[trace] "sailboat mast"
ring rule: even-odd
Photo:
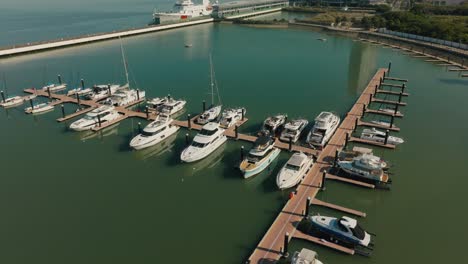
[[[210,63],[210,78],[211,92],[212,106],[214,106],[214,86],[213,71],[212,58],[211,53],[209,57]]]
[[[127,62],[125,56],[124,50],[123,48],[123,44],[121,39],[119,36],[121,47],[122,59],[123,61],[125,72],[127,85],[130,87],[129,78],[128,70],[127,66]]]

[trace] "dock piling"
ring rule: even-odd
[[[402,98],[403,94],[403,92],[400,92],[399,94],[398,103],[401,103]]]
[[[355,118],[355,120],[354,129],[352,130],[356,130],[358,126],[358,124],[359,118]]]
[[[325,185],[326,177],[326,170],[323,170],[322,177],[322,179],[320,187],[320,191],[325,191],[326,189]]]
[[[308,216],[309,214],[309,210],[311,199],[311,197],[307,197],[305,208],[305,212],[304,216]]]
[[[238,139],[238,125],[235,125],[234,130],[235,134],[235,138]]]
[[[141,135],[142,132],[142,127],[141,122],[138,122],[138,130]]]
[[[189,135],[187,132],[185,135],[186,146],[188,146],[190,144],[190,140]]]
[[[47,88],[48,98],[51,99],[51,96],[50,87]]]
[[[146,119],[149,120],[149,109],[147,105],[145,108],[146,115]]]
[[[3,90],[1,91],[0,91],[3,103],[5,103],[5,95]]]
[[[399,106],[397,103],[395,106],[394,113],[394,115],[397,115]]]
[[[292,147],[292,139],[293,138],[289,137],[289,144],[288,142],[289,146],[288,144],[288,149],[291,153]]]
[[[241,146],[240,153],[240,157],[241,163],[244,159],[244,146]]]
[[[80,97],[78,93],[77,94],[76,92],[76,97],[79,110],[80,108],[81,110]]]
[[[34,110],[34,107],[33,100],[31,97],[29,100],[31,107],[32,110]]]
[[[387,145],[388,141],[389,134],[389,130],[387,129],[385,133],[385,136],[384,145]]]
[[[404,82],[402,85],[401,91],[403,94],[406,87],[406,85]]]
[[[66,114],[65,116],[65,109],[63,104],[61,104],[61,106],[62,118],[65,118]]]
[[[203,100],[202,105],[202,112],[205,112],[206,110],[206,102],[207,101]]]
[[[346,149],[349,139],[350,135],[349,137],[349,133],[346,133],[345,136],[345,142],[343,148],[344,149]]]
[[[171,99],[171,95],[169,93],[167,97],[168,101],[172,100]]]
[[[242,122],[244,119],[245,114],[245,110],[246,109],[242,108],[241,117]]]
[[[188,129],[191,129],[191,116],[192,115],[188,114],[187,115]]]
[[[372,102],[373,94],[371,93],[369,95],[369,99],[368,104],[369,106]]]
[[[333,165],[333,167],[336,167],[337,165],[338,158],[339,152],[338,154],[338,149],[335,150],[335,155]]]
[[[80,83],[81,81],[81,85],[82,89],[85,89],[84,79],[81,79]]]
[[[61,75],[56,76],[58,77],[58,80],[59,84],[62,84],[62,80]]]
[[[287,257],[288,255],[288,250],[289,238],[289,234],[290,233],[286,232],[284,238],[284,243],[283,250],[282,254],[283,252],[283,257]]]
[[[375,85],[374,94],[376,94],[378,89],[378,85]]]
[[[394,123],[394,115],[391,116],[390,124],[390,128],[392,128]]]
[[[389,76],[391,70],[392,62],[390,61],[388,65],[388,69],[387,74]]]
[[[107,89],[108,87],[108,95],[111,96],[112,95],[111,86],[109,83]]]
[[[137,99],[139,102],[140,98],[140,94],[138,89],[136,90],[137,94]]]
[[[364,117],[366,109],[366,105],[364,103],[362,106],[362,112],[361,117]]]
[[[97,115],[98,121],[98,126],[101,127],[101,123],[102,125],[100,115]]]

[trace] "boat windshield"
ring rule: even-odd
[[[351,229],[352,232],[355,237],[361,240],[365,238],[365,234],[366,234],[363,228],[358,225],[356,225],[356,227]]]
[[[210,143],[201,143],[194,141],[193,141],[191,145],[192,146],[198,148],[203,148],[209,144]]]
[[[94,117],[87,115],[85,115],[83,119],[86,120],[94,120]]]
[[[143,135],[141,136],[148,137],[153,136],[165,130],[167,128],[165,127],[162,128],[153,132],[148,132],[143,130],[141,134]]]
[[[199,133],[201,135],[211,136],[211,135],[215,134],[218,130],[219,129],[211,130],[202,129]]]
[[[286,164],[286,167],[284,168],[296,171],[299,171],[300,167],[295,165],[290,164]]]

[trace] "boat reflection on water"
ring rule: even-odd
[[[280,158],[277,158],[270,163],[267,168],[266,168],[261,172],[254,177],[251,177],[247,179],[243,179],[241,173],[239,173],[239,179],[242,179],[247,188],[255,191],[259,190],[265,192],[271,192],[279,190],[276,185],[276,179],[275,175],[278,173],[281,168],[278,164],[283,164],[287,161],[282,158],[280,153]]]
[[[227,144],[223,144],[205,158],[197,162],[189,164],[189,163],[185,164],[190,171],[190,175],[194,175],[206,169],[212,168],[218,164],[223,158],[225,153],[226,147]]]
[[[146,160],[154,156],[159,156],[171,151],[175,144],[175,141],[177,137],[177,133],[175,133],[167,138],[163,141],[153,146],[136,151],[132,151],[137,159],[142,160]]]
[[[81,141],[85,141],[90,140],[95,138],[102,139],[109,136],[114,135],[118,135],[118,127],[119,123],[117,123],[109,127],[103,129],[99,131],[95,132],[91,130],[85,131],[78,133],[78,136]]]

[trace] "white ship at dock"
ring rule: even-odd
[[[180,21],[187,20],[198,17],[211,15],[213,9],[209,0],[203,0],[202,4],[195,4],[190,0],[179,0],[174,4],[172,12],[159,12],[155,10],[153,14],[154,24],[163,24]]]

